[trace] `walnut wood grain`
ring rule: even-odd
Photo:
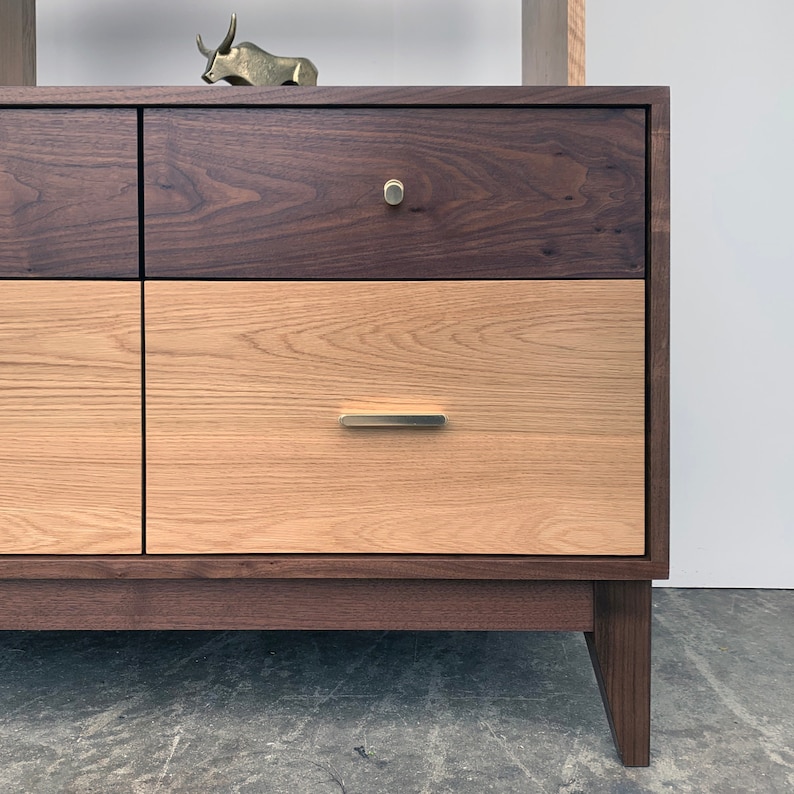
[[[513,282],[155,282],[146,283],[147,549],[150,553],[367,552],[638,555],[644,553],[644,289],[641,281]],[[345,429],[336,420],[343,413],[417,412],[448,413],[449,426],[435,430]]]
[[[301,554],[211,555],[203,554],[111,556],[0,556],[0,579],[248,579],[271,578],[313,579],[334,578],[357,579],[445,579],[454,580],[477,579],[510,580],[614,580],[657,579],[665,577],[666,561],[655,562],[647,557],[552,556],[496,555],[339,554],[323,555]]]
[[[649,174],[650,186],[648,250],[649,267],[646,275],[647,303],[646,347],[647,351],[647,454],[646,458],[647,514],[646,522],[650,555],[664,566],[659,578],[667,578],[669,571],[669,491],[670,466],[669,439],[670,239],[670,159],[669,103],[662,102],[654,105],[650,112],[650,153]]]
[[[509,105],[526,107],[550,105],[573,106],[626,106],[645,107],[669,101],[669,89],[662,87],[609,86],[481,86],[337,87],[225,86],[217,88],[183,86],[175,87],[78,87],[0,87],[0,106],[28,105],[70,107],[103,106],[163,107],[168,106],[203,107],[299,107],[356,106],[403,107],[448,105],[461,107]]]
[[[645,113],[643,109],[449,108],[207,109],[152,109],[144,113],[146,274],[157,277],[358,278],[495,278],[642,277],[645,253]],[[405,184],[405,201],[394,208],[383,200],[383,184],[397,178]]]
[[[648,766],[650,761],[651,646],[651,583],[647,581],[595,582],[595,606],[594,629],[586,635],[595,673],[603,698],[616,746],[625,766]]]
[[[9,109],[0,113],[0,277],[136,277],[138,273],[137,119],[134,109],[93,110]]]
[[[433,630],[593,630],[593,588],[589,582],[492,582],[300,580],[224,581],[171,581],[147,580],[121,582],[117,581],[0,581],[0,630],[25,630],[238,629]]]
[[[21,281],[4,281],[0,290],[0,553],[127,554],[141,551],[141,414],[140,283],[126,282]]]

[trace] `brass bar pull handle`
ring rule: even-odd
[[[444,426],[448,421],[448,417],[444,414],[390,414],[386,413],[380,414],[371,414],[357,413],[355,414],[344,414],[339,417],[340,425],[351,428],[376,428],[383,427],[406,428],[428,428]]]

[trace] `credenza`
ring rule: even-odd
[[[0,89],[0,629],[274,629],[557,630],[584,631],[619,753],[627,766],[649,763],[651,581],[668,575],[669,102],[665,88],[8,88]]]

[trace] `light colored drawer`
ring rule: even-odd
[[[644,284],[639,281],[497,282],[150,282],[145,283],[147,451],[147,549],[149,553],[342,552],[635,555],[644,553]],[[448,425],[433,429],[352,429],[341,426],[337,417],[348,412],[418,412],[446,413]]]
[[[141,553],[142,466],[141,419],[140,285],[135,283],[46,281],[0,281],[0,554],[104,554]]]

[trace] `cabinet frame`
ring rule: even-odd
[[[376,107],[603,106],[644,108],[646,116],[646,506],[646,554],[635,557],[547,557],[361,554],[44,556],[0,556],[0,629],[112,629],[225,628],[582,630],[586,633],[618,749],[625,765],[649,764],[650,652],[650,581],[669,575],[669,92],[666,88],[534,87],[478,88],[300,88],[283,87],[208,89],[118,88],[0,88],[0,108],[19,107],[97,108],[124,107],[137,109],[140,156],[143,112],[146,107]],[[143,211],[143,179],[139,178],[139,209]],[[144,240],[141,211],[138,240]],[[141,246],[141,275],[146,255]]]

